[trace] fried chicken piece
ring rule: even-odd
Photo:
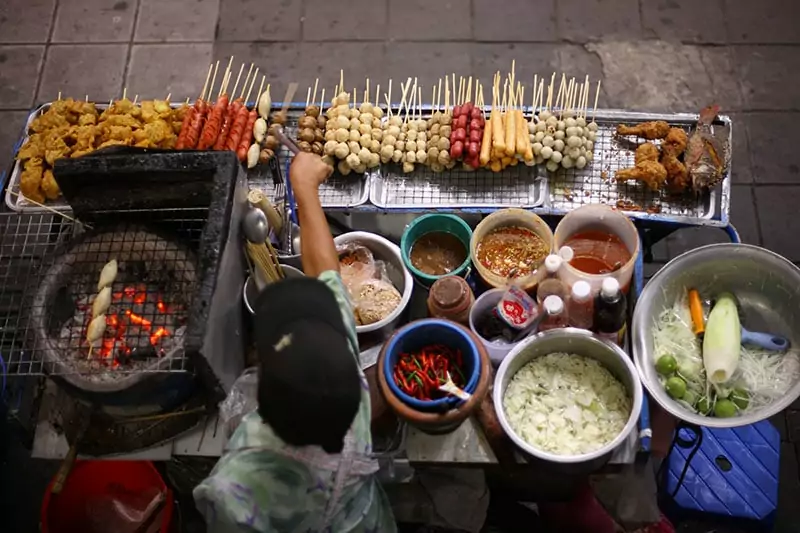
[[[116,126],[112,125],[103,128],[104,134],[101,146],[106,144],[107,141],[122,141],[118,144],[129,144],[133,138],[133,132],[131,127],[127,126]]]
[[[688,141],[688,134],[681,128],[672,127],[661,145],[662,152],[673,156],[676,158],[683,154],[686,148]]]
[[[40,186],[41,190],[47,199],[54,200],[58,198],[61,194],[60,189],[55,179],[52,171],[48,169],[44,171]]]
[[[79,118],[78,123],[80,126],[95,125],[97,122],[97,114],[82,114]]]
[[[97,148],[98,150],[106,147],[113,146],[125,146],[130,144],[131,139],[129,138],[127,141],[123,140],[110,139],[100,144]]]
[[[642,162],[647,161],[658,161],[659,157],[659,151],[657,147],[653,144],[649,142],[646,142],[637,147],[635,154],[635,164],[637,165]]]
[[[667,136],[671,126],[665,121],[650,121],[631,126],[626,126],[621,124],[617,126],[617,135],[630,135],[642,137],[649,140],[662,139]]]
[[[159,119],[145,125],[144,129],[147,134],[148,138],[153,145],[160,145],[169,139],[175,136],[171,125],[163,120]]]
[[[101,123],[110,126],[137,128],[141,127],[140,121],[130,115],[124,114],[120,114],[116,115],[112,115],[102,119]]]
[[[661,163],[667,171],[667,188],[674,193],[681,193],[689,188],[690,182],[687,168],[676,156],[664,150],[661,159]]]
[[[22,195],[37,202],[41,203],[45,201],[44,196],[40,190],[40,186],[42,181],[43,170],[41,158],[33,158],[25,162],[25,167],[20,176],[20,191]]]
[[[69,121],[62,115],[56,112],[52,108],[32,121],[30,128],[33,131],[39,133],[45,132],[51,129],[60,127],[69,126]]]
[[[667,177],[667,172],[663,165],[656,161],[648,161],[642,162],[631,168],[622,169],[616,172],[615,179],[618,181],[635,180],[644,182],[651,190],[658,190],[663,184]]]
[[[29,138],[24,144],[18,152],[16,158],[20,160],[26,160],[37,157],[43,159],[45,151],[44,138],[42,134],[34,133]]]

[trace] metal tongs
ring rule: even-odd
[[[284,133],[283,125],[278,125],[274,130],[274,134],[277,138],[293,155],[297,155],[301,151],[295,142]]]
[[[296,204],[289,176],[289,163],[287,160],[287,167],[286,174],[283,179],[285,183],[287,199],[289,203],[289,212],[292,224],[299,224],[296,212]],[[289,138],[284,132],[283,126],[279,125],[274,130],[275,137],[294,155],[297,155],[301,151],[293,139]]]

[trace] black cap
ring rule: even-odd
[[[351,350],[341,311],[333,292],[322,282],[313,278],[288,279],[268,286],[259,296],[256,303],[255,337],[260,363],[258,390],[259,413],[281,439],[294,446],[319,445],[328,453],[337,453],[342,450],[343,440],[357,413],[361,399],[361,387],[356,360]]]

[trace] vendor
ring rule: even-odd
[[[370,405],[367,383],[358,361],[358,344],[351,305],[339,274],[338,258],[317,191],[333,170],[317,156],[300,152],[291,163],[290,180],[297,201],[303,247],[302,264],[307,278],[283,281],[266,288],[256,302],[256,344],[260,362],[257,411],[246,415],[228,443],[224,454],[209,476],[194,491],[196,506],[205,517],[210,533],[233,531],[282,532],[362,531],[393,532],[396,528],[388,500],[375,477],[379,465],[371,458]]]

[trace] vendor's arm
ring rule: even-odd
[[[290,168],[290,180],[297,204],[302,248],[302,264],[305,275],[313,277],[317,277],[322,273],[329,270],[338,271],[339,266],[337,253],[319,197],[319,186],[331,175],[332,167],[324,164],[319,156],[301,152],[295,156]]]

